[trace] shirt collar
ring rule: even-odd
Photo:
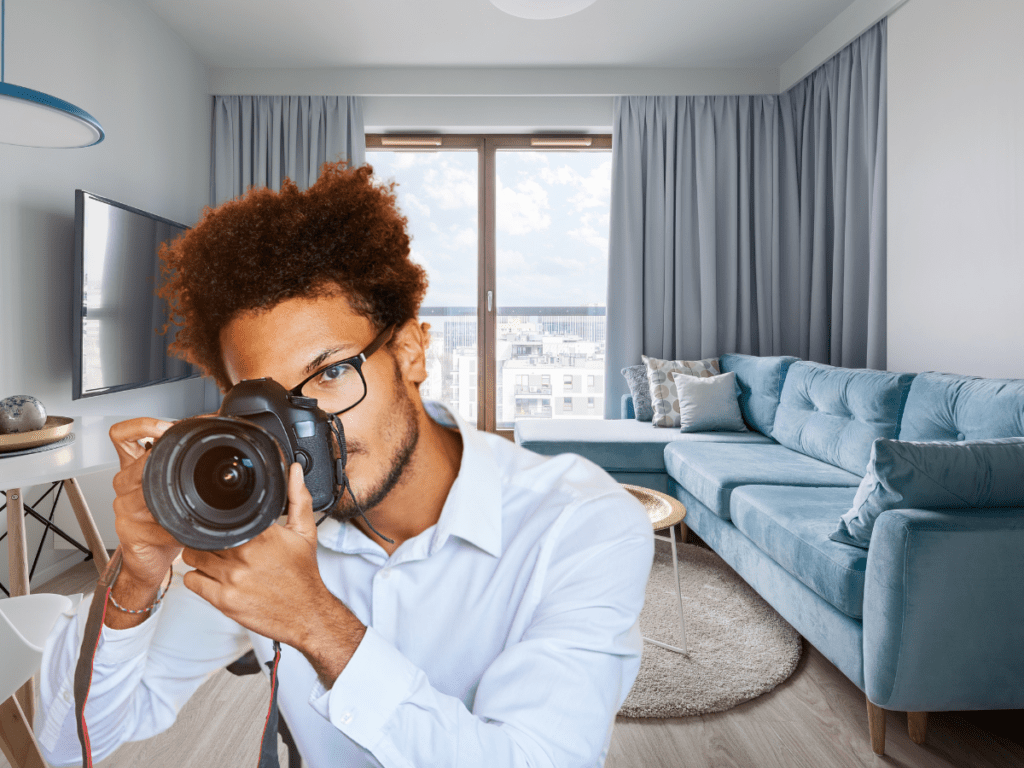
[[[440,402],[424,399],[423,404],[428,415],[436,422],[444,426],[457,428],[462,438],[463,448],[459,471],[446,499],[438,523],[434,526],[428,554],[432,555],[443,547],[450,536],[456,536],[499,558],[502,551],[502,474],[486,435],[463,421],[459,415]],[[335,551],[351,554],[381,554],[381,548],[351,523],[342,523],[330,518],[322,523],[318,530],[318,540],[324,546]]]

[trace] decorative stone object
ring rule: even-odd
[[[46,425],[46,411],[42,402],[33,396],[25,395],[14,395],[0,401],[0,434],[24,433],[41,429]]]

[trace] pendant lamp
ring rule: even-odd
[[[579,12],[593,4],[596,0],[490,0],[491,3],[499,9],[511,15],[521,18],[537,20],[559,18]]]
[[[96,145],[104,139],[105,134],[100,123],[87,112],[59,98],[31,89],[5,82],[4,60],[6,0],[0,0],[0,143],[33,147],[62,148],[78,148]]]

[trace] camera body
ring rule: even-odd
[[[142,484],[145,501],[159,524],[185,546],[205,550],[222,550],[244,543],[268,528],[286,511],[288,470],[293,462],[300,463],[315,513],[327,511],[336,504],[344,474],[343,460],[333,457],[331,416],[320,409],[315,399],[292,395],[271,378],[240,381],[226,395],[217,416],[188,418],[172,425],[154,445],[144,468]]]

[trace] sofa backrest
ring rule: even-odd
[[[782,445],[861,476],[865,474],[873,441],[878,438],[896,439],[899,435],[899,425],[914,374],[843,368],[801,361],[791,365],[786,376],[771,436]]]
[[[743,418],[749,427],[767,436],[771,436],[784,383],[788,370],[793,363],[798,362],[799,358],[789,356],[763,357],[742,354],[728,353],[720,356],[719,365],[722,373],[735,372],[738,385],[740,390],[739,403]]]
[[[960,375],[926,372],[917,375],[910,389],[901,425],[899,439],[911,441],[949,440],[956,441],[1024,436],[1024,379],[989,379]]]

